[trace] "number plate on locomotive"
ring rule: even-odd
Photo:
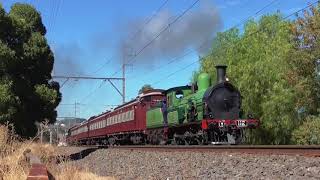
[[[247,126],[247,122],[244,120],[238,120],[237,122],[237,126],[240,127],[246,127]]]

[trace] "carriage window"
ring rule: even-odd
[[[129,110],[127,113],[126,111],[125,122],[128,121],[129,117]]]
[[[124,122],[125,113],[122,113],[120,122]]]
[[[176,91],[175,95],[177,99],[179,99],[183,98],[183,91],[181,90],[177,90],[179,91]]]

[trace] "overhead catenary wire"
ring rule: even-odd
[[[98,85],[100,86],[98,86],[92,91],[83,98],[81,99],[80,103],[84,102],[84,100],[85,100],[91,96],[99,89],[102,87],[103,83],[105,83],[105,80],[102,80],[100,84]]]
[[[57,1],[53,0],[51,4],[51,11],[49,19],[48,29],[47,27],[48,32],[53,32],[51,31],[52,29],[54,19],[57,9]]]
[[[54,29],[54,28],[56,21],[57,18],[60,10],[60,8],[62,5],[63,0],[57,0],[57,6],[55,11],[53,15],[53,19],[51,25],[51,30],[53,33]]]
[[[134,32],[133,36],[130,38],[133,39],[140,33],[144,30],[145,26],[149,24],[152,20],[154,18],[155,18],[162,8],[167,4],[169,0],[165,0],[161,5],[155,12],[155,13],[152,14],[152,16],[150,16],[140,29],[135,33]]]
[[[112,61],[113,57],[109,58],[107,58],[109,59],[92,73],[95,74],[100,71]]]
[[[266,9],[272,5],[277,1],[279,0],[272,0],[271,2],[264,6],[260,9],[255,12],[254,14],[242,20],[237,24],[230,28],[231,29],[235,28],[241,25],[242,24],[243,24],[250,20],[250,19],[255,17],[260,14],[260,12],[264,11]]]
[[[171,64],[175,62],[177,62],[183,60],[183,58],[192,53],[198,51],[202,49],[204,45],[209,41],[207,40],[205,40],[205,41],[201,43],[199,47],[195,49],[190,49],[186,52],[181,55],[178,56],[173,58],[167,63],[166,64],[157,66],[156,68],[151,68],[152,72],[145,74],[146,75],[153,73],[155,71],[162,69]],[[131,79],[135,79],[139,76],[135,76]]]
[[[69,81],[69,78],[67,78],[62,84],[60,87],[61,90],[68,81]]]
[[[133,62],[137,56],[138,56],[148,47],[157,39],[166,31],[175,23],[179,21],[182,17],[196,5],[200,0],[197,0],[195,1],[186,9],[178,16],[171,22],[165,27],[152,39],[136,53],[133,58],[129,60],[129,64],[132,60]]]

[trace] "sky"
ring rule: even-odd
[[[19,2],[32,4],[41,14],[43,22],[47,30],[46,38],[55,56],[53,75],[85,76],[96,77],[122,77],[121,66],[122,62],[126,62],[126,97],[127,101],[137,96],[138,90],[145,84],[151,84],[154,88],[167,89],[171,87],[189,84],[193,72],[199,68],[199,64],[193,62],[197,61],[198,57],[206,52],[212,39],[217,32],[224,31],[236,25],[241,29],[245,20],[250,17],[257,19],[262,15],[280,11],[285,17],[315,1],[302,0],[202,0],[194,4],[195,0],[80,0],[27,0],[23,1],[7,0],[0,0],[7,12],[14,3]],[[87,118],[105,111],[115,105],[122,104],[122,98],[108,81],[98,80],[77,80],[53,79],[60,82],[63,99],[57,109],[59,117],[76,117]],[[112,81],[121,91],[123,84],[119,81]]]

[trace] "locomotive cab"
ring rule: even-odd
[[[164,93],[166,93],[167,103],[167,107],[170,108],[174,107],[175,106],[179,105],[180,102],[186,97],[191,94],[192,94],[191,86],[179,86],[181,87],[176,87],[169,89]]]

